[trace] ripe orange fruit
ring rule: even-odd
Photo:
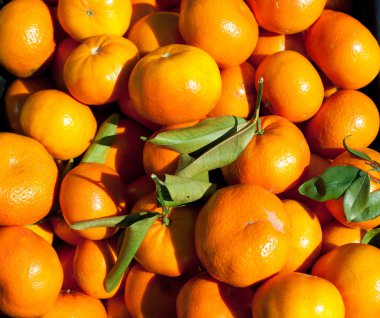
[[[71,290],[71,291],[76,290],[80,290],[80,289],[74,277],[73,270],[73,264],[76,248],[77,247],[67,244],[63,243],[56,246],[55,249],[60,260],[63,271],[63,283],[61,289],[62,291]]]
[[[59,295],[55,304],[51,307],[49,311],[39,318],[65,318],[70,317],[83,318],[87,317],[100,318],[107,318],[107,314],[106,310],[104,306],[100,300],[85,294],[79,291],[62,291]]]
[[[182,36],[187,44],[193,45],[199,47],[207,52],[215,59],[219,66],[223,68],[240,65],[252,54],[258,38],[258,27],[254,16],[249,8],[244,1],[232,0],[217,2],[210,0],[182,0],[180,8],[179,29]]]
[[[124,301],[124,294],[125,293],[121,292],[114,296],[105,300],[105,305],[107,313],[107,318],[129,318],[131,317],[128,312]]]
[[[62,215],[55,215],[50,218],[50,223],[53,229],[55,235],[64,242],[69,244],[72,245],[76,245],[80,243],[84,238],[80,235],[79,235],[77,230],[72,229],[69,225],[65,220]]]
[[[74,0],[63,0],[58,2],[58,7],[57,11],[59,23],[65,31],[74,39],[80,42],[92,36],[104,34],[113,34],[121,36],[127,31],[130,23],[132,12],[132,7],[131,0],[115,0],[105,1],[89,0],[85,2],[78,2]]]
[[[286,273],[294,271],[301,272],[306,272],[320,255],[322,240],[322,229],[317,217],[309,207],[299,201],[287,199],[283,201],[285,209],[289,217],[291,230],[290,250],[288,258],[280,273]]]
[[[310,57],[327,76],[338,88],[351,89],[358,89],[363,87],[370,83],[379,73],[380,65],[380,49],[377,40],[363,24],[348,14],[331,10],[325,10],[317,21],[306,31],[305,42],[306,48]],[[355,32],[350,31],[355,29]]]
[[[104,282],[107,274],[113,266],[117,257],[117,252],[116,241],[104,240],[95,241],[86,239],[77,245],[73,262],[73,274],[74,278],[81,290],[90,296],[101,299],[104,299],[112,297],[117,293],[122,281],[120,281],[117,287],[113,290],[109,292],[105,291]]]
[[[41,0],[21,0],[16,1],[12,1],[5,5],[0,11],[0,65],[17,77],[28,77],[42,71],[50,62],[55,49],[54,30],[52,17],[48,6]]]
[[[149,14],[153,12],[156,12],[160,10],[158,2],[158,0],[131,0],[132,8],[132,14],[130,24],[128,30],[129,31],[138,20]]]
[[[25,225],[25,227],[32,231],[44,239],[51,245],[53,244],[54,234],[54,233],[49,223],[49,222],[46,221],[38,223]]]
[[[4,95],[5,113],[9,126],[13,132],[21,134],[23,133],[20,124],[20,113],[23,105],[27,98],[33,93],[40,90],[54,87],[48,77],[41,75],[43,76],[39,76],[28,78],[18,78],[13,81],[7,89],[5,95]]]
[[[330,251],[339,246],[350,243],[361,243],[362,239],[365,235],[366,231],[359,228],[353,228],[346,226],[335,220],[333,220],[322,228],[322,247],[321,254],[324,254]]]
[[[290,221],[281,200],[275,195],[261,187],[249,184],[239,184],[232,186],[221,188],[214,193],[200,211],[196,224],[195,235],[196,250],[202,264],[211,275],[218,280],[237,287],[245,287],[259,282],[280,271],[286,263],[290,246]],[[234,244],[229,244],[232,236]]]
[[[25,227],[19,227],[0,227],[0,257],[2,260],[0,263],[0,311],[7,315],[14,317],[35,317],[44,314],[53,305],[57,298],[62,285],[63,277],[62,269],[57,255],[53,247],[42,238]]]
[[[215,317],[242,317],[240,318],[251,317],[250,311],[251,300],[253,296],[253,291],[249,288],[240,288],[234,287],[216,280],[206,273],[202,273],[195,276],[188,280],[180,290],[176,302],[177,316],[179,318]]]
[[[178,293],[184,282],[184,277],[169,277],[155,274],[150,272],[143,268],[140,264],[136,263],[129,271],[126,278],[124,293],[124,299],[127,309],[131,316],[135,318],[154,317],[159,317],[176,318],[176,300]]]
[[[247,62],[244,62],[240,65],[231,67],[221,70],[222,86],[222,90],[220,98],[214,108],[209,112],[208,117],[215,117],[229,115],[247,118],[251,115],[256,101],[255,81],[255,70],[253,66]]]
[[[252,307],[252,315],[256,318],[281,318],[318,317],[345,318],[345,309],[342,296],[336,287],[327,280],[316,276],[295,272],[277,275],[269,279],[257,289],[253,298]]]
[[[53,204],[55,196],[58,177],[58,170],[54,161],[44,147],[37,141],[29,137],[7,132],[0,132],[0,139],[0,226],[21,225],[25,225],[37,222],[48,214]]]
[[[378,265],[380,261],[380,250],[374,246],[356,243],[351,243],[337,247],[321,257],[314,265],[312,269],[312,274],[319,276],[328,280],[336,286],[342,295],[346,311],[346,318],[369,317],[380,317],[380,304],[378,300],[380,296],[379,287],[380,273]]]
[[[173,44],[158,48],[149,54],[141,58],[133,69],[129,79],[129,93],[132,103],[139,114],[152,122],[163,125],[182,123],[202,119],[215,105],[221,95],[221,79],[220,72],[216,63],[207,52],[193,46],[181,44]]]
[[[95,118],[90,108],[86,105],[79,103],[69,95],[63,92],[52,89],[45,89],[37,92],[28,97],[23,106],[20,115],[20,124],[23,131],[29,136],[41,142],[52,156],[57,159],[65,160],[78,157],[88,148],[94,137],[96,132],[97,126]]]
[[[258,23],[261,27],[269,31],[281,34],[292,34],[302,32],[311,26],[318,18],[322,12],[326,3],[326,0],[311,0],[306,2],[302,0],[282,0],[278,1],[272,0],[267,1],[253,0],[248,0],[247,2],[251,9],[252,9]]]
[[[228,184],[249,183],[259,185],[276,194],[280,193],[290,188],[297,183],[309,164],[310,160],[310,151],[307,143],[301,131],[290,121],[282,117],[274,115],[260,117],[263,133],[254,136],[251,141],[236,160],[227,166],[222,167],[222,172],[224,177]]]
[[[152,180],[150,176],[144,174],[130,183],[126,185],[126,191],[125,189],[128,205],[129,207],[133,207],[137,201],[146,195],[147,195],[155,191],[155,184],[153,180]]]
[[[96,163],[81,163],[66,174],[61,184],[59,196],[59,201],[63,216],[68,224],[70,225],[76,222],[104,217],[124,214],[126,206],[123,181],[117,172],[104,164]],[[78,230],[78,233],[85,238],[93,240],[100,240],[116,234],[117,228],[112,228],[98,227],[84,230]]]
[[[346,218],[343,206],[343,197],[338,198],[340,199],[334,200],[329,200],[325,202],[325,204],[330,212],[338,221],[347,226],[355,228],[366,229],[371,229],[379,225],[380,225],[380,216],[370,220],[359,222],[348,222]],[[358,168],[368,173],[376,179],[379,180],[380,176],[380,172],[373,169],[365,163],[366,161],[362,159],[355,157],[346,151],[340,155],[332,162],[332,166],[353,166]],[[371,157],[374,161],[380,162],[380,153],[372,149],[368,148],[361,148],[357,149],[365,153]],[[370,179],[370,192],[372,192],[380,189],[380,184]]]
[[[320,77],[317,71],[308,59],[296,51],[286,50],[272,54],[261,62],[256,71],[256,89],[258,86],[258,82],[261,77],[264,81],[263,90],[263,102],[268,105],[269,110],[274,114],[284,117],[293,122],[303,122],[315,115],[321,106],[324,98],[324,88]]]
[[[72,96],[82,103],[94,105],[101,105],[116,101],[119,97],[122,90],[126,89],[130,72],[138,60],[139,57],[137,47],[129,40],[121,36],[106,34],[94,36],[85,40],[74,49],[66,60],[63,76],[65,85]]]
[[[174,12],[157,11],[159,12],[153,12],[143,17],[138,21],[129,29],[127,38],[135,44],[142,56],[147,54],[158,48],[166,45],[184,43],[179,31],[178,23],[179,19],[179,14]]]
[[[306,124],[305,135],[311,147],[314,151],[322,156],[329,158],[334,158],[345,150],[343,144],[343,139],[351,134],[351,137],[346,140],[348,145],[352,148],[367,147],[374,141],[379,131],[379,111],[374,103],[368,96],[361,92],[356,90],[339,90],[326,99],[317,114]]]
[[[146,235],[135,255],[135,259],[147,270],[153,273],[173,277],[178,276],[197,268],[199,261],[195,249],[195,224],[199,208],[198,206],[190,206],[177,207],[171,208],[168,215],[169,225],[165,225],[162,218],[157,219]],[[158,207],[155,192],[140,199],[134,206],[131,213],[135,213],[143,211],[152,211],[162,213],[162,208]]]

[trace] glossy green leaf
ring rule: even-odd
[[[361,243],[366,244],[374,245],[375,246],[380,247],[380,228],[375,228],[370,230],[363,236]]]
[[[349,222],[355,219],[361,212],[365,210],[369,201],[370,186],[370,182],[369,177],[367,173],[361,173],[359,177],[353,181],[347,189],[344,194],[343,201],[343,205],[346,218]]]
[[[87,150],[82,159],[81,162],[89,162],[104,163],[106,159],[108,152],[114,141],[115,135],[116,137],[116,132],[120,115],[115,113],[105,120],[100,127],[93,141],[90,146]]]
[[[380,216],[380,190],[379,190],[372,192],[369,196],[369,200],[366,208],[351,221],[355,222],[360,222],[370,220]]]
[[[106,291],[110,292],[116,288],[123,276],[134,256],[148,232],[152,226],[159,216],[157,215],[150,215],[150,217],[140,220],[134,223],[125,229],[123,235],[123,240],[121,244],[120,251],[118,255],[117,260],[115,264],[107,275],[104,282]]]
[[[192,163],[192,162],[196,159],[187,154],[181,154],[179,157],[178,164],[177,168],[176,173],[180,171]],[[209,180],[209,172],[207,171],[203,173],[194,177],[193,179],[200,180],[206,182],[210,181]]]
[[[299,193],[312,199],[319,201],[326,201],[332,199],[337,199],[345,193],[348,188],[358,177],[361,170],[355,167],[351,166],[333,166],[326,169],[324,173],[305,182],[298,189]]]
[[[352,155],[365,160],[372,161],[372,159],[366,154],[365,153],[358,150],[353,149],[348,146],[345,140],[351,136],[348,136],[343,139],[343,145],[346,150]]]

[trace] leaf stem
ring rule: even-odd
[[[254,115],[250,122],[252,122],[256,123],[256,130],[255,134],[263,134],[263,131],[261,127],[260,115],[261,101],[262,101],[263,87],[264,79],[261,77],[258,82],[258,89],[256,102]]]
[[[152,174],[151,177],[155,183],[156,187],[156,191],[157,199],[159,203],[162,208],[162,220],[163,224],[167,225],[167,227],[170,223],[170,219],[169,221],[168,215],[170,211],[167,207],[164,200],[161,189],[161,182],[158,177],[154,174]]]

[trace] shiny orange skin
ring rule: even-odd
[[[346,312],[342,297],[338,289],[331,283],[327,280],[316,276],[295,272],[276,275],[265,282],[256,290],[252,303],[252,315],[256,318],[290,318],[309,317],[344,318]]]
[[[260,0],[248,0],[247,2],[254,14],[259,25],[263,28],[269,31],[281,34],[292,34],[304,31],[312,25],[318,18],[321,15],[327,0],[312,0],[306,2],[302,0],[268,0],[264,1]]]
[[[129,80],[129,95],[137,113],[149,120],[160,125],[177,124],[202,119],[214,107],[220,96],[222,83],[219,69],[214,59],[203,50],[193,46],[181,44],[174,44],[161,47],[140,59],[132,71]]]
[[[158,0],[131,0],[132,8],[132,14],[130,23],[129,27],[127,31],[128,34],[128,32],[138,20],[151,13],[159,11],[160,9],[158,2]]]
[[[131,317],[128,312],[124,301],[124,295],[123,291],[121,292],[120,292],[114,296],[105,300],[105,305],[107,313],[107,318],[129,318]]]
[[[202,317],[202,316],[231,318],[236,317],[247,318],[251,317],[250,310],[250,305],[253,294],[252,290],[248,287],[244,288],[238,288],[218,281],[206,273],[201,273],[188,280],[181,289],[178,295],[176,305],[178,318],[193,318]]]
[[[312,269],[312,274],[328,280],[336,286],[342,295],[346,311],[346,318],[369,317],[378,317],[380,314],[379,292],[380,276],[380,272],[377,265],[380,261],[380,253],[379,249],[373,246],[359,243],[350,243],[337,247],[321,257],[314,265]]]
[[[306,121],[315,115],[321,107],[324,96],[324,89],[322,81],[317,71],[308,59],[296,51],[288,50],[273,53],[260,63],[256,71],[255,80],[257,89],[259,79],[263,77],[263,102],[268,104],[268,108],[272,113],[283,117],[295,123]]]
[[[126,89],[130,72],[138,60],[139,56],[137,48],[131,41],[121,36],[108,34],[103,34],[86,39],[71,52],[64,65],[63,76],[65,85],[72,96],[82,103],[92,105],[101,105],[115,101],[119,98],[122,91]]]
[[[51,245],[42,238],[30,230],[24,227],[0,227],[0,253],[2,261],[0,264],[0,311],[5,314],[14,317],[35,317],[44,314],[55,302],[61,289],[63,278],[63,271],[56,252]]]
[[[61,184],[59,196],[59,200],[63,216],[68,224],[72,224],[76,222],[97,218],[120,215],[125,213],[126,204],[124,194],[125,189],[123,182],[118,173],[104,164],[96,163],[81,163],[66,174]],[[93,240],[100,240],[116,234],[117,228],[111,228],[99,227],[82,230],[78,230],[78,233],[85,238]]]
[[[55,49],[54,30],[52,16],[48,6],[41,0],[18,0],[7,3],[0,11],[0,64],[9,72],[17,77],[23,78],[35,75],[45,69],[50,62]]]
[[[50,222],[45,221],[43,222],[33,224],[25,225],[25,227],[29,229],[44,239],[51,245],[53,244],[54,234],[54,233],[49,223]]]
[[[193,45],[201,48],[210,54],[215,60],[221,68],[225,68],[242,64],[252,53],[256,44],[258,36],[258,28],[255,17],[244,1],[232,0],[217,2],[210,0],[181,0],[179,27],[182,36],[187,44]]]
[[[307,51],[310,57],[315,63],[338,88],[347,89],[358,89],[363,87],[370,83],[377,75],[380,69],[380,48],[376,39],[364,25],[353,17],[345,13],[331,10],[324,10],[320,18],[307,31],[305,37],[305,43]]]
[[[240,184],[222,188],[216,191],[202,208],[197,219],[195,234],[196,251],[202,264],[211,276],[220,281],[238,287],[245,287],[260,282],[281,270],[287,261],[290,244],[290,221],[281,200],[275,195],[262,187],[250,184]],[[233,237],[233,245],[229,242]]]
[[[71,245],[76,245],[80,243],[84,238],[80,235],[79,235],[77,230],[72,229],[69,225],[65,220],[62,215],[54,215],[56,216],[52,216],[49,220],[52,227],[55,235],[60,239],[66,243],[70,244]]]
[[[0,139],[0,226],[25,225],[37,222],[48,214],[53,205],[55,196],[58,179],[58,170],[54,161],[44,147],[37,141],[29,137],[7,132],[0,132]]]
[[[222,168],[223,175],[228,184],[249,183],[259,185],[276,194],[283,192],[289,189],[299,181],[310,162],[310,152],[309,147],[302,133],[293,123],[286,119],[275,115],[269,115],[260,118],[263,133],[254,136],[248,145],[234,162]]]
[[[379,115],[379,111],[375,104],[368,96],[361,92],[356,90],[339,90],[326,99],[318,112],[307,124],[305,130],[305,136],[312,149],[317,153],[327,158],[333,158],[345,151],[343,144],[343,138],[350,136],[346,141],[349,146],[353,148],[368,147],[374,140],[378,134],[380,125]]]

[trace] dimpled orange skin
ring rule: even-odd
[[[211,56],[201,49],[189,45],[179,44],[173,44],[159,48],[140,59],[132,71],[129,80],[128,90],[132,103],[139,114],[151,121],[161,125],[176,124],[198,120],[204,118],[209,111],[214,107],[220,96],[222,83],[219,68]]]
[[[379,303],[380,293],[379,289],[380,281],[380,271],[378,265],[380,261],[380,253],[379,249],[371,245],[356,243],[349,243],[336,248],[319,258],[313,267],[311,273],[328,280],[336,286],[342,295],[346,310],[346,314],[345,318],[372,317],[380,317],[380,301]]]
[[[269,31],[281,34],[292,34],[301,32],[305,30],[316,21],[321,14],[326,3],[326,0],[310,0],[312,1],[296,0],[247,0],[247,2],[254,14],[259,25],[263,28]]]
[[[221,2],[210,0],[182,0],[180,8],[179,30],[186,43],[202,48],[212,56],[221,68],[225,68],[239,65],[245,61],[252,53],[256,44],[258,36],[258,27],[254,16],[249,8],[244,1],[236,0],[229,0]]]
[[[338,88],[351,89],[358,89],[363,87],[370,83],[376,76],[380,69],[380,49],[377,40],[363,24],[348,14],[331,10],[325,10],[315,24],[307,30],[305,38],[305,43],[308,54],[317,65]]]
[[[374,140],[379,132],[379,111],[375,104],[368,96],[361,92],[356,90],[339,90],[326,99],[317,114],[306,124],[305,135],[312,149],[317,153],[327,158],[333,158],[345,151],[343,144],[343,139],[350,135],[346,142],[351,148],[368,147]]]
[[[261,117],[261,126],[264,134],[254,136],[248,145],[235,161],[226,166],[222,167],[222,173],[228,184],[249,183],[259,185],[276,194],[283,192],[291,187],[298,182],[309,165],[310,159],[310,152],[309,147],[301,131],[291,122],[279,116],[273,115]]]
[[[290,50],[284,50],[270,55],[266,59],[261,62],[256,71],[255,79],[256,87],[258,89],[258,82],[261,77],[264,81],[263,88],[263,102],[269,104],[269,109],[272,113],[283,117],[295,123],[306,121],[316,114],[322,104],[324,96],[324,89],[322,81],[317,71],[308,59],[298,52]]]
[[[330,212],[338,221],[347,226],[355,228],[366,229],[371,229],[379,225],[380,225],[380,216],[370,220],[358,222],[348,222],[346,218],[343,206],[343,197],[338,198],[340,199],[334,200],[329,200],[324,203]],[[333,161],[332,166],[341,166],[339,165],[348,166],[353,166],[358,168],[369,173],[370,176],[372,176],[378,180],[380,179],[380,172],[373,170],[370,166],[365,163],[367,161],[353,156],[346,151],[340,155]],[[365,153],[372,159],[380,163],[380,153],[372,149],[368,148],[359,148],[359,150]],[[380,190],[380,183],[370,180],[370,192],[372,192]]]
[[[126,89],[129,75],[138,60],[139,56],[137,47],[129,40],[121,36],[106,34],[102,34],[85,40],[72,51],[65,63],[63,76],[65,85],[72,96],[82,103],[92,105],[100,105],[116,101],[120,96],[121,92]]]
[[[281,200],[275,195],[261,187],[249,184],[240,184],[219,189],[213,194],[201,210],[197,218],[195,234],[196,251],[203,266],[215,279],[237,287],[245,287],[259,282],[280,271],[285,264],[290,246],[290,221]]]

